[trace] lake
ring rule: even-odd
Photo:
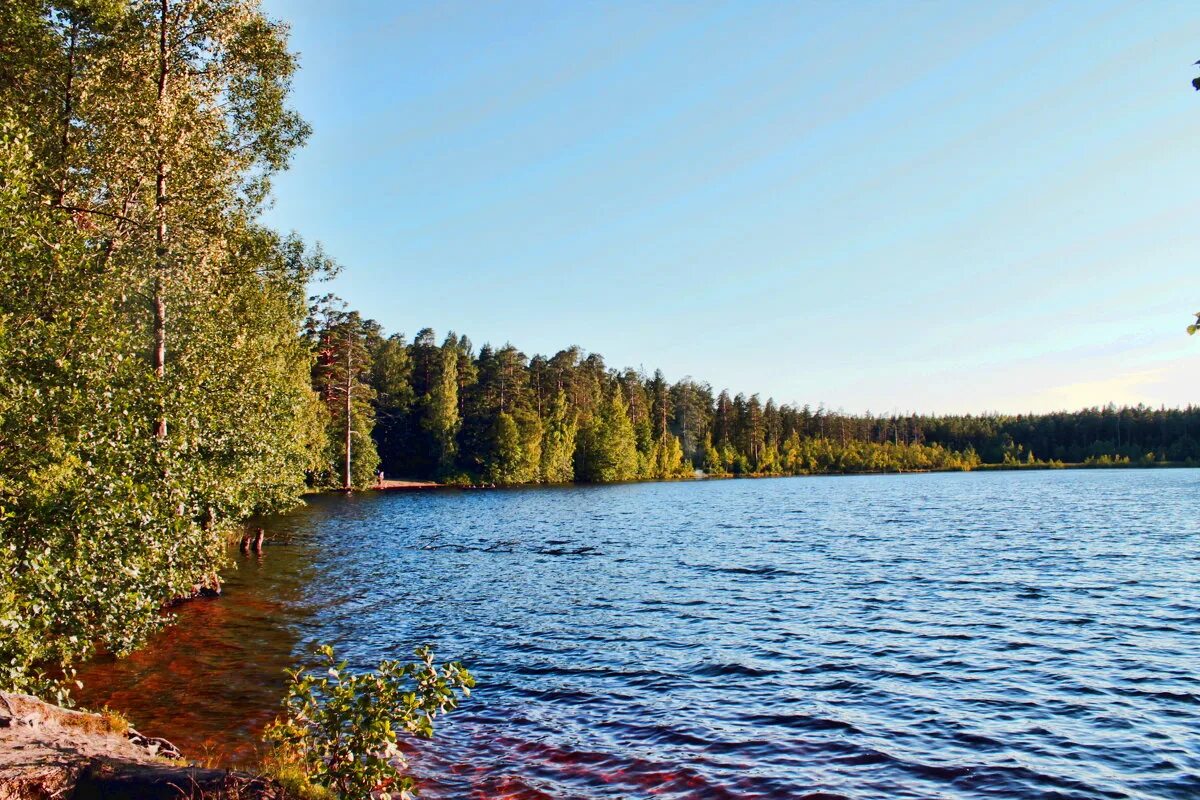
[[[319,496],[297,511],[266,521],[270,542],[261,558],[236,556],[224,598],[183,605],[178,626],[126,661],[86,669],[84,703],[125,709],[139,727],[214,761],[245,761],[282,695],[282,670],[314,642],[328,642],[360,669],[428,642],[442,659],[462,659],[477,676],[479,688],[412,759],[426,798],[1198,798],[1200,790],[1200,469],[1040,471],[733,480],[486,491],[428,491]]]

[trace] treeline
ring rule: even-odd
[[[326,402],[331,422],[326,470],[314,477],[317,483],[347,487],[367,485],[380,467],[387,474],[465,484],[600,482],[691,477],[700,469],[709,475],[792,474],[968,469],[980,462],[975,455],[912,442],[843,441],[807,431],[793,408],[725,392],[715,396],[710,386],[687,379],[669,384],[660,371],[649,377],[633,370],[608,369],[601,356],[572,347],[550,357],[525,355],[510,344],[498,349],[485,345],[476,351],[467,337],[449,333],[439,344],[432,329],[421,330],[410,343],[402,335],[384,336],[379,324],[353,313],[326,311],[313,325],[318,358],[314,371],[315,385]]]
[[[313,322],[318,352],[317,387],[328,404],[333,424],[329,462],[321,483],[363,485],[381,468],[389,475],[463,483],[516,484],[675,478],[701,471],[709,475],[767,475],[969,469],[984,464],[1189,462],[1200,459],[1200,409],[1106,408],[1044,415],[910,416],[849,415],[721,391],[688,378],[670,384],[659,371],[651,375],[608,367],[601,356],[572,347],[550,356],[529,357],[511,345],[475,349],[468,338],[451,332],[439,342],[432,329],[424,329],[410,342],[402,335],[385,336],[379,324],[354,314],[334,313]],[[353,380],[346,380],[346,363],[357,365]]]
[[[295,60],[286,47],[286,31],[246,0],[70,0],[4,0],[0,16],[0,687],[43,692],[70,684],[70,665],[98,650],[126,652],[160,624],[163,604],[215,584],[225,541],[247,515],[293,505],[325,458],[327,415],[311,385],[312,350],[305,336],[309,282],[331,266],[295,238],[282,238],[257,222],[273,176],[307,135],[307,127],[285,104]]]
[[[963,416],[919,416],[910,418],[909,434],[913,441],[936,443],[956,449],[974,448],[987,463],[1037,460],[1079,463],[1108,461],[1200,463],[1200,407],[1190,405],[1183,409],[1150,408],[1146,406],[1120,407],[1110,406],[1047,414]]]

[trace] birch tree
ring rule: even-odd
[[[333,266],[321,254],[263,228],[257,221],[273,176],[307,135],[307,127],[285,104],[296,61],[286,48],[286,28],[266,18],[250,0],[77,0],[66,2],[11,1],[0,5],[0,345],[0,539],[0,683],[37,689],[39,664],[57,671],[98,647],[125,653],[161,623],[160,608],[170,600],[216,584],[225,539],[246,515],[295,503],[324,446],[324,412],[310,385],[311,352],[300,336],[308,282]]]

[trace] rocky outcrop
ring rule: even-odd
[[[270,781],[241,773],[193,767],[175,767],[160,764],[152,765],[93,761],[79,776],[71,798],[75,800],[197,800],[203,798],[217,800],[283,800],[284,796],[281,790]]]
[[[286,800],[278,785],[255,776],[223,770],[207,769],[187,764],[167,741],[142,736],[114,715],[85,713],[61,708],[25,695],[0,692],[0,800],[173,800],[205,798],[211,800]]]

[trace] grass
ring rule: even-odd
[[[115,734],[124,735],[128,733],[133,727],[131,722],[120,712],[105,706],[98,713],[102,723],[106,726],[107,731]]]
[[[56,717],[61,725],[97,735],[114,734],[122,736],[126,735],[132,728],[131,722],[120,712],[106,706],[98,711],[93,712],[83,711],[72,713],[68,712]]]
[[[338,800],[337,795],[327,788],[316,785],[311,782],[301,763],[275,748],[262,759],[261,766],[263,776],[276,782],[283,787],[286,796],[298,800]]]

